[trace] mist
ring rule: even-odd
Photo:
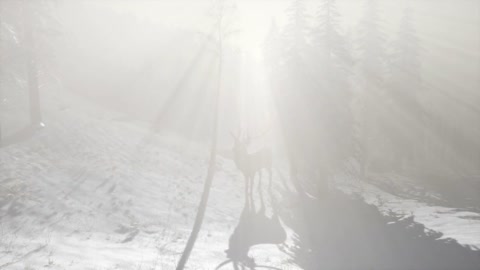
[[[379,0],[135,0],[0,0],[0,269],[262,269],[479,269],[480,253],[480,2],[467,0],[409,1]]]

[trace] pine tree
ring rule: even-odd
[[[424,130],[425,114],[420,101],[422,92],[421,67],[419,56],[421,50],[416,32],[413,25],[413,14],[411,8],[406,8],[402,17],[397,37],[393,45],[393,52],[390,58],[389,66],[390,76],[388,84],[388,92],[392,103],[390,116],[392,123],[396,123],[396,128],[390,128],[394,132],[389,133],[394,140],[394,150],[396,163],[401,164],[403,173],[408,173],[409,168],[412,169],[413,165],[420,162],[419,158],[420,154],[419,150],[424,148],[424,140],[427,132]]]
[[[381,21],[379,13],[380,13],[377,0],[367,0],[367,3],[365,7],[365,13],[359,25],[359,61],[360,75],[364,84],[368,87],[380,87],[384,81],[385,67],[385,56],[386,58],[385,45],[386,39],[384,34],[381,29]]]
[[[263,45],[265,59],[264,59],[271,72],[274,72],[275,69],[277,69],[280,63],[281,49],[281,38],[278,26],[275,20],[272,20],[270,27]]]
[[[284,29],[283,35],[283,39],[285,61],[288,63],[292,63],[292,60],[295,64],[299,64],[299,62],[304,61],[308,48],[308,44],[309,28],[306,4],[304,0],[294,0],[291,4],[287,10],[288,22]]]
[[[373,156],[372,149],[383,149],[386,144],[382,123],[386,123],[383,118],[388,102],[385,97],[384,86],[385,64],[385,37],[381,29],[381,22],[379,8],[377,0],[367,0],[365,8],[365,13],[359,25],[358,56],[357,85],[355,98],[356,132],[356,155],[360,165],[360,171],[361,177],[365,178]]]
[[[419,88],[421,88],[421,65],[419,59],[419,55],[421,50],[418,37],[413,24],[413,11],[409,8],[405,8],[402,19],[401,18],[400,28],[398,32],[396,41],[394,44],[394,49],[390,62],[391,75],[397,82],[405,84],[408,83],[408,87],[412,88],[413,93],[416,93]],[[409,81],[405,81],[406,78]]]
[[[287,23],[282,31],[280,39],[280,50],[276,74],[272,76],[276,81],[276,89],[274,89],[274,95],[280,118],[285,139],[290,165],[290,177],[298,193],[303,194],[304,192],[298,177],[298,173],[300,165],[304,158],[302,156],[307,143],[307,132],[305,132],[310,124],[305,117],[308,104],[305,104],[306,98],[311,91],[311,84],[309,81],[309,75],[311,78],[311,68],[307,66],[307,61],[309,49],[309,30],[308,17],[306,5],[304,0],[294,0],[286,11],[288,19]]]
[[[306,77],[308,70],[305,64],[309,47],[309,29],[307,12],[307,8],[304,0],[293,0],[286,12],[288,18],[287,23],[279,35],[277,32],[275,24],[273,24],[268,38],[266,44],[267,53],[266,54],[272,72],[271,77],[273,89],[273,95],[284,134],[286,141],[286,145],[290,167],[290,177],[294,185],[297,192],[303,193],[303,189],[300,184],[297,176],[300,147],[298,142],[302,141],[300,132],[294,132],[305,128],[299,124],[307,124],[301,120],[304,106],[301,96],[309,92],[309,86]]]
[[[340,29],[340,21],[341,17],[338,11],[334,0],[323,0],[319,6],[315,20],[315,24],[312,35],[313,35],[313,44],[317,56],[316,60],[321,60],[319,67],[324,69],[324,71],[330,73],[323,77],[337,74],[330,71],[336,68],[342,73],[338,75],[345,75],[351,67],[352,62],[352,58],[344,37]]]
[[[313,55],[312,59],[315,61],[314,68],[317,77],[316,84],[316,100],[320,111],[316,112],[321,116],[317,128],[322,133],[318,135],[323,139],[320,147],[323,150],[319,152],[318,160],[324,165],[322,170],[325,178],[332,174],[351,152],[352,138],[352,123],[350,77],[353,61],[344,37],[341,31],[340,22],[340,15],[336,7],[334,0],[323,0],[318,9],[312,34]]]

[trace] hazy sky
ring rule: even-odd
[[[445,86],[449,85],[449,89],[465,90],[465,100],[480,100],[476,91],[480,86],[480,0],[379,0],[384,32],[390,39],[396,35],[402,12],[407,7],[411,7],[414,11],[415,26],[423,48],[422,59],[424,66],[424,75],[430,82]],[[130,13],[155,23],[189,29],[205,27],[207,9],[212,1],[206,0],[107,0],[98,1],[85,0],[87,2],[102,6],[108,6],[121,12]],[[241,31],[237,38],[240,42],[241,49],[253,52],[259,51],[272,20],[281,25],[285,22],[285,11],[292,0],[242,0],[237,2],[238,8],[238,26]],[[342,25],[345,31],[351,30],[355,34],[355,27],[363,15],[366,1],[354,0],[338,0],[337,4],[342,15]],[[314,15],[318,0],[306,0],[311,9],[310,14]],[[468,96],[468,93],[475,95],[474,99]],[[444,74],[452,74],[446,78]]]
[[[419,27],[420,35],[425,35],[425,39],[435,39],[450,43],[457,41],[462,45],[463,50],[469,50],[478,56],[480,43],[480,31],[478,25],[480,25],[480,1],[476,0],[421,0],[411,1],[383,0],[379,2],[385,24],[388,32],[396,27],[403,9],[408,6],[414,9]],[[210,0],[108,0],[97,1],[85,0],[99,5],[107,5],[119,10],[135,13],[140,17],[166,24],[188,28],[205,19],[207,9],[211,2]],[[263,37],[273,19],[283,24],[285,11],[291,1],[287,0],[242,0],[236,1],[239,9],[239,15],[240,27],[251,42],[256,42]],[[353,27],[362,16],[365,1],[353,0],[338,0],[337,4],[343,16],[343,23],[346,28]],[[313,0],[306,0],[311,9],[311,13],[315,13],[315,7],[319,1]]]

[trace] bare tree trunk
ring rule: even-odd
[[[30,123],[31,127],[35,127],[39,125],[42,121],[41,107],[40,102],[40,97],[38,79],[38,72],[37,65],[34,52],[35,48],[35,42],[33,30],[33,26],[28,12],[24,12],[23,16],[24,16],[25,43],[26,55],[26,64],[28,80],[29,97],[30,119]],[[25,9],[29,8],[27,6]]]
[[[222,45],[222,41],[221,24],[219,27],[219,58],[218,71],[217,86],[215,98],[215,102],[213,126],[212,143],[210,153],[210,160],[208,170],[200,203],[198,209],[193,228],[184,250],[176,268],[176,270],[183,270],[188,260],[201,228],[206,210],[212,183],[215,171],[217,144],[218,130],[219,108],[219,102],[221,89],[222,69],[222,54],[223,50]]]
[[[3,97],[1,91],[0,92],[0,147],[2,147],[3,143],[2,126],[2,120],[1,118],[2,114],[1,110],[2,112]],[[1,89],[1,84],[0,87]]]
[[[0,147],[2,147],[3,138],[2,133],[2,118],[1,120],[2,113],[2,109],[4,98],[2,86],[2,80],[1,82],[2,76],[2,72],[1,68],[3,63],[2,58],[3,54],[1,54],[0,57]],[[2,39],[1,41],[2,33],[2,26],[1,28],[2,22],[1,20],[2,16],[2,11],[3,11],[2,7],[2,3],[0,0],[0,50],[2,50]]]
[[[27,66],[28,78],[29,96],[30,118],[30,123],[32,127],[39,125],[42,121],[41,107],[40,102],[40,97],[38,81],[38,72],[37,67],[32,50],[33,48],[33,37],[31,37],[31,45],[27,54]]]

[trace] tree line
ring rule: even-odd
[[[422,44],[415,27],[415,14],[411,8],[404,8],[397,33],[390,41],[383,30],[381,5],[375,0],[367,0],[364,5],[363,16],[353,32],[346,33],[342,27],[342,16],[334,0],[319,0],[315,14],[310,14],[305,0],[293,0],[286,12],[287,22],[281,28],[273,21],[265,43],[265,57],[273,87],[272,91],[286,141],[290,164],[291,178],[296,180],[296,187],[301,192],[306,189],[324,192],[329,177],[349,167],[361,178],[367,179],[371,173],[395,173],[416,178],[431,174],[460,173],[478,174],[478,168],[474,165],[480,162],[480,149],[475,141],[456,131],[450,120],[442,117],[430,104],[438,89],[433,89],[426,84],[422,76]]]

